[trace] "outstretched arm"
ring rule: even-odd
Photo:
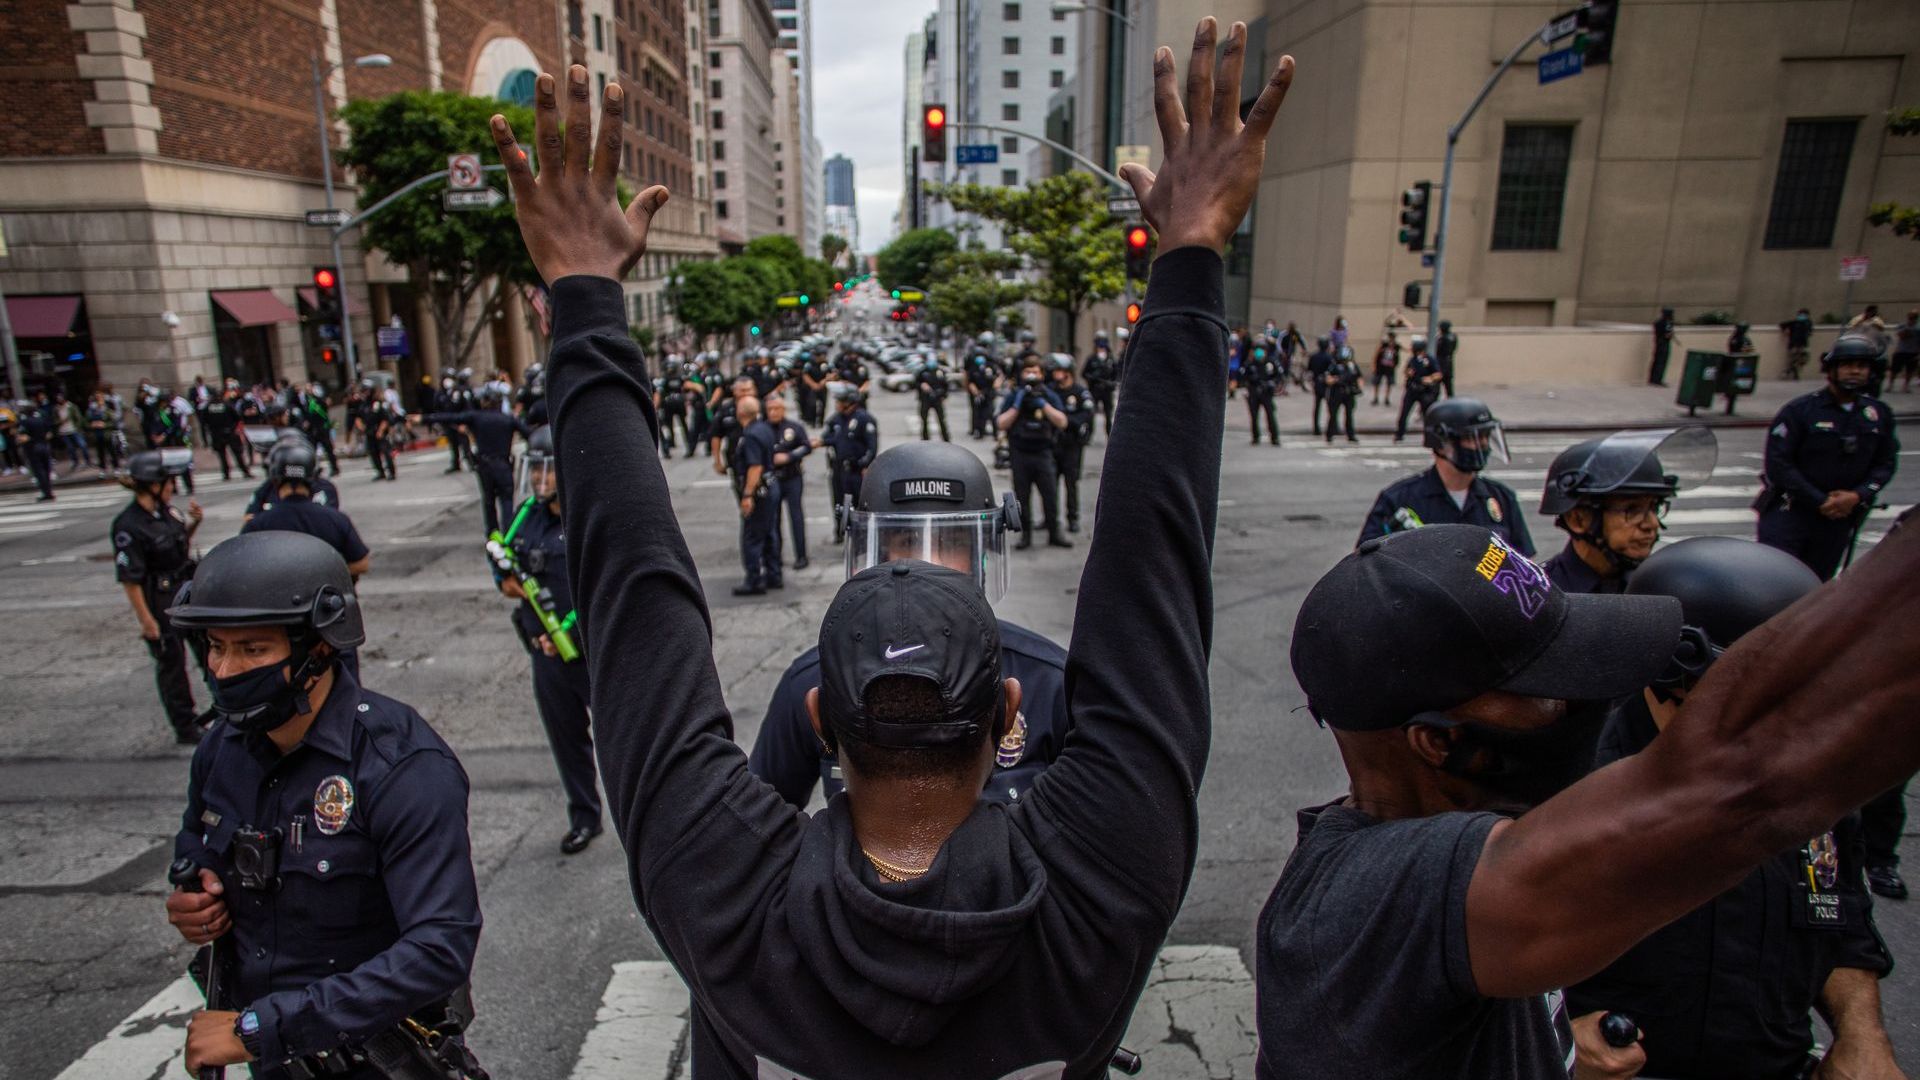
[[[1592,975],[1648,934],[1730,887],[1759,862],[1823,832],[1850,810],[1920,769],[1920,721],[1911,704],[1920,697],[1920,598],[1910,586],[1920,572],[1920,524],[1904,519],[1866,559],[1744,638],[1715,663],[1675,720],[1647,750],[1602,769],[1520,818],[1493,828],[1467,893],[1468,938],[1473,975],[1482,995],[1514,998],[1563,986]]]
[[[1247,30],[1235,23],[1216,60],[1216,23],[1209,17],[1197,29],[1182,108],[1171,49],[1159,49],[1154,59],[1155,101],[1167,154],[1158,175],[1132,164],[1125,171],[1165,253],[1155,263],[1142,318],[1132,339],[1122,394],[1156,403],[1115,428],[1103,470],[1105,486],[1080,591],[1066,675],[1067,699],[1074,730],[1065,750],[1020,806],[1074,838],[1072,848],[1090,853],[1101,877],[1132,892],[1170,921],[1190,877],[1198,836],[1196,801],[1210,740],[1208,665],[1212,628],[1211,562],[1223,431],[1227,349],[1221,250],[1246,212],[1260,175],[1266,136],[1292,77],[1293,60],[1283,57],[1242,125],[1237,106]]]
[[[537,181],[502,117],[493,118],[493,130],[514,191],[521,231],[534,262],[553,290],[554,340],[549,378],[571,581],[590,649],[594,738],[613,816],[630,860],[630,880],[641,911],[696,988],[705,950],[689,933],[737,933],[741,928],[675,917],[707,903],[703,888],[743,890],[786,867],[776,848],[798,842],[792,812],[775,792],[748,776],[745,756],[737,746],[712,659],[710,624],[694,562],[677,526],[657,450],[658,427],[641,352],[626,332],[620,281],[644,251],[651,218],[669,198],[665,187],[648,187],[622,212],[616,199],[615,172],[621,156],[623,91],[617,83],[605,88],[599,142],[591,142],[586,69],[569,70],[567,131],[562,139],[553,77],[538,77],[535,110],[542,171]],[[704,872],[697,884],[680,874],[672,890],[655,888],[675,859],[699,860]]]

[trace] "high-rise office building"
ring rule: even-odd
[[[705,0],[708,44],[708,112],[715,221],[723,247],[765,234],[790,231],[778,223],[782,213],[776,188],[776,90],[774,65],[777,29],[768,0]]]

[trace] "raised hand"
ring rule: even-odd
[[[1198,23],[1185,88],[1184,106],[1175,83],[1176,69],[1171,48],[1159,47],[1154,56],[1154,102],[1166,153],[1158,173],[1136,164],[1123,165],[1119,175],[1133,187],[1145,217],[1158,234],[1161,252],[1188,245],[1222,250],[1251,205],[1259,181],[1267,136],[1294,75],[1294,59],[1283,55],[1243,124],[1237,112],[1247,33],[1244,23],[1234,23],[1216,60],[1217,23],[1210,15]]]
[[[516,200],[516,215],[524,241],[541,276],[549,283],[573,274],[622,279],[643,255],[652,217],[670,198],[665,186],[655,185],[640,192],[623,212],[618,203],[616,178],[622,157],[624,91],[616,81],[604,89],[598,140],[593,137],[587,71],[582,65],[569,67],[564,139],[554,76],[543,72],[536,81],[535,132],[541,166],[537,178],[503,115],[492,117],[492,130]]]

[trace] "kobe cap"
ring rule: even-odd
[[[1337,730],[1370,731],[1398,727],[1424,711],[1447,711],[1494,689],[1548,699],[1592,701],[1617,697],[1646,687],[1669,665],[1680,639],[1681,608],[1672,597],[1570,594],[1554,586],[1544,571],[1491,530],[1469,525],[1433,525],[1368,541],[1330,570],[1311,590],[1297,617],[1291,648],[1292,666],[1314,716]]]
[[[874,745],[891,748],[925,748],[978,739],[1001,698],[1000,637],[998,623],[972,576],[926,562],[896,560],[861,572],[842,585],[823,621],[819,637],[822,711],[835,730]],[[890,675],[924,678],[936,685],[942,705],[940,719],[923,722],[898,722],[872,719],[865,710],[867,691],[874,681]]]

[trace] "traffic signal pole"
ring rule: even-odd
[[[1516,45],[1492,73],[1459,119],[1448,130],[1440,203],[1434,234],[1434,261],[1427,330],[1427,341],[1437,342],[1444,281],[1445,260],[1454,167],[1458,141],[1465,129],[1498,82],[1530,45],[1537,41],[1545,45],[1575,32],[1576,26],[1571,20],[1578,20],[1578,9],[1550,19]]]
[[[342,229],[330,230],[331,257],[339,288],[340,306],[338,323],[342,339],[348,386],[357,385],[357,360],[347,302],[348,294],[344,280],[342,251],[339,240]],[[335,207],[335,192],[332,171],[330,140],[326,127],[326,111],[323,93],[324,77],[318,57],[312,59],[314,99],[319,132],[326,207],[331,212]]]

